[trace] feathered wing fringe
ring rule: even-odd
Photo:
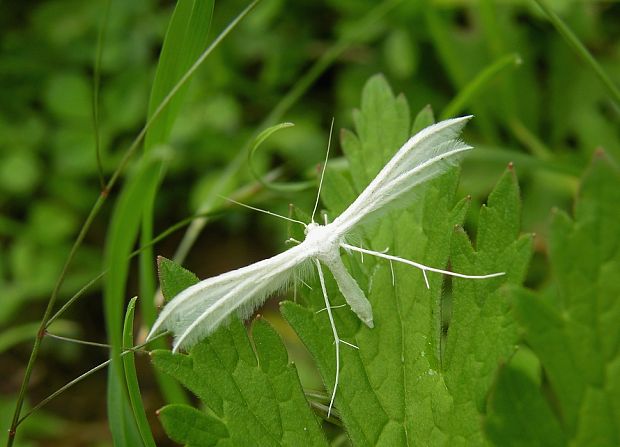
[[[156,321],[147,339],[166,328],[175,334],[174,350],[188,348],[214,331],[234,313],[245,319],[274,292],[286,286],[295,270],[307,264],[311,258],[317,263],[316,248],[302,243],[274,257],[256,263],[203,281],[183,291],[167,304]],[[409,139],[349,207],[329,225],[331,232],[341,238],[341,245],[347,248],[344,239],[360,221],[370,215],[376,217],[388,208],[395,200],[413,187],[442,173],[455,164],[462,154],[471,148],[457,139],[462,129],[471,116],[444,121],[428,127]],[[371,306],[364,293],[338,258],[327,266],[333,273],[339,288],[352,309],[364,323],[372,327],[373,323]]]
[[[458,161],[463,153],[472,148],[461,142],[458,137],[463,127],[472,116],[458,118],[444,121],[428,127],[412,137],[404,144],[351,205],[340,215],[334,221],[344,233],[348,232],[363,219],[370,214],[387,208],[388,204],[417,185],[445,172]]]
[[[170,301],[162,311],[150,332],[147,339],[164,330],[170,330],[176,337],[173,350],[188,348],[211,333],[232,314],[237,312],[243,317],[247,317],[273,293],[287,285],[296,267],[303,266],[308,257],[305,249],[296,246],[276,256],[224,274],[204,280],[186,289]]]

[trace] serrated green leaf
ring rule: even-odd
[[[359,350],[344,348],[336,407],[353,445],[477,445],[483,443],[481,423],[485,400],[497,365],[513,351],[517,335],[501,286],[506,283],[519,284],[523,279],[530,254],[530,237],[518,239],[519,197],[515,174],[511,170],[500,180],[481,218],[478,249],[474,249],[462,230],[454,231],[454,227],[463,221],[468,201],[464,200],[454,205],[458,172],[453,170],[417,189],[411,198],[411,205],[406,211],[392,213],[366,230],[361,238],[363,244],[380,251],[389,247],[389,253],[444,269],[452,252],[452,270],[470,274],[509,272],[505,277],[483,280],[453,280],[452,315],[444,354],[442,330],[443,313],[447,303],[442,303],[442,275],[429,273],[430,290],[426,289],[422,273],[407,266],[394,263],[394,285],[389,263],[370,258],[348,257],[350,269],[373,305],[375,329],[366,328],[348,309],[334,310],[337,325],[341,338],[359,346]],[[359,192],[409,136],[411,125],[405,99],[394,96],[383,78],[375,77],[368,82],[364,90],[361,110],[355,113],[356,133],[344,133],[343,146],[349,162],[355,190]],[[327,388],[332,390],[335,372],[335,354],[327,316],[291,303],[284,303],[281,310],[315,358]],[[344,302],[329,274],[326,281],[331,302],[336,306]],[[337,203],[337,195],[325,190],[330,206],[339,209],[348,204]],[[315,310],[323,306],[319,291],[309,294]]]
[[[287,364],[287,355],[281,342],[271,328],[264,322],[255,323],[254,340],[258,354],[258,359],[251,346],[242,323],[235,318],[228,328],[222,328],[192,349],[189,355],[181,355],[162,350],[153,352],[153,361],[158,368],[176,378],[201,399],[227,428],[232,445],[326,445],[325,438],[305,399],[294,368]],[[187,443],[190,439],[180,439],[181,433],[171,432],[170,437]]]
[[[620,282],[620,233],[617,228],[620,217],[620,171],[604,153],[597,153],[588,172],[584,177],[576,203],[574,222],[566,213],[556,212],[551,227],[549,255],[555,279],[553,286],[539,295],[524,291],[519,294],[517,302],[517,316],[525,331],[525,339],[539,357],[549,382],[539,393],[551,394],[551,405],[559,407],[554,415],[571,445],[618,445],[620,441],[620,302]]]
[[[384,165],[386,160],[392,156],[397,148],[401,146],[409,135],[410,121],[408,105],[404,96],[395,97],[390,87],[382,75],[375,75],[367,82],[362,93],[361,110],[355,110],[353,114],[357,135],[349,134],[350,138],[344,138],[341,143],[343,151],[349,161],[354,184],[357,191],[362,190]],[[382,126],[373,125],[372,116],[364,112],[371,109],[374,114],[381,116]]]
[[[208,338],[194,347],[188,355],[174,354],[166,350],[153,351],[153,362],[158,369],[172,376],[197,395],[209,408],[212,413],[208,418],[195,418],[196,424],[163,424],[169,436],[176,441],[196,445],[224,445],[228,442],[232,445],[326,445],[326,440],[305,398],[294,366],[288,363],[288,355],[278,335],[265,321],[259,319],[253,326],[254,349],[241,322],[235,317],[228,327],[222,327]],[[172,295],[186,287],[191,275],[185,270],[168,260],[161,262],[160,277]],[[213,419],[217,421],[205,437],[201,437],[202,426]],[[181,411],[176,407],[175,412],[183,411],[187,414],[192,414],[188,407]]]

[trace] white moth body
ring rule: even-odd
[[[421,270],[428,288],[426,272],[431,271],[464,278],[481,279],[504,275],[500,272],[484,275],[468,275],[446,271],[387,254],[349,245],[345,237],[366,217],[376,218],[387,210],[387,206],[417,185],[437,176],[456,164],[462,154],[472,148],[458,139],[461,129],[472,116],[467,116],[437,123],[422,130],[407,141],[346,210],[332,222],[321,225],[313,221],[305,226],[305,239],[297,245],[271,258],[202,281],[181,292],[165,306],[151,330],[148,339],[165,329],[171,331],[175,336],[173,351],[187,349],[214,331],[235,312],[242,318],[246,318],[274,292],[286,286],[297,269],[308,267],[316,267],[319,277],[336,345],[336,378],[328,413],[331,411],[338,383],[339,363],[339,346],[341,342],[356,347],[340,339],[335,326],[325,286],[321,265],[327,267],[333,275],[342,294],[350,307],[367,326],[373,327],[372,308],[364,293],[345,267],[341,259],[341,248],[411,265]]]

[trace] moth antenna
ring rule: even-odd
[[[391,274],[392,282],[392,286],[395,287],[395,275],[393,265],[393,261],[391,260],[389,260]],[[383,253],[388,253],[389,251],[389,246],[382,251],[380,252]],[[424,272],[425,277],[426,279],[426,275]],[[360,254],[363,256],[363,255],[361,252]],[[427,284],[428,286],[428,281]]]
[[[324,164],[322,170],[316,199],[311,218],[311,222],[314,223],[314,216],[315,216],[319,201],[325,172],[328,159],[329,155],[333,131],[334,122],[334,118],[332,118],[330,129],[327,149]]]
[[[326,290],[325,281],[320,263],[317,258],[315,261],[317,267],[320,283],[326,306],[326,308],[329,318],[333,334],[336,353],[336,371],[333,391],[331,397],[327,415],[328,419],[330,417],[334,402],[339,382],[340,358],[340,340],[331,310],[331,307]]]
[[[299,223],[305,227],[307,226],[304,222],[284,216],[259,208],[246,204],[224,196],[218,196],[221,198],[230,202],[252,210],[260,212],[276,217],[286,220],[290,222]]]
[[[346,249],[365,253],[374,256],[410,265],[415,267],[423,271],[426,279],[426,271],[430,271],[444,274],[450,276],[468,279],[486,279],[505,275],[505,272],[501,272],[484,275],[468,275],[449,271],[432,267],[413,261],[371,250],[361,248],[344,243],[341,243],[340,246]]]

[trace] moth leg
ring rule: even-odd
[[[335,309],[339,308],[346,307],[346,304],[342,304],[342,305],[335,306],[331,306],[331,309]],[[317,314],[322,312],[328,309],[326,307],[314,312]]]
[[[505,272],[500,272],[483,275],[469,275],[436,268],[395,256],[389,255],[381,252],[360,248],[343,242],[340,245],[343,249],[361,252],[382,258],[410,265],[423,271],[424,277],[428,287],[428,280],[426,274],[427,271],[445,274],[449,276],[470,279],[487,279],[505,275]]]
[[[358,349],[359,351],[359,347],[358,346],[348,342],[344,340],[340,340],[343,344],[347,345],[355,349]]]
[[[428,278],[426,273],[426,269],[422,269],[422,271],[424,278],[427,289],[430,289],[430,286]],[[390,259],[390,263],[392,262]]]
[[[336,354],[336,370],[333,391],[331,397],[327,415],[328,419],[330,417],[334,402],[339,382],[340,360],[340,340],[334,320],[326,289],[324,276],[322,270],[320,263],[316,258],[315,261],[317,267],[320,283],[326,306],[325,310],[327,310],[334,339]]]
[[[393,265],[393,263],[391,259],[389,261],[391,273],[392,282],[392,286],[395,287],[395,275]],[[387,248],[380,252],[385,254],[389,252],[389,247],[385,247]],[[426,277],[425,271],[424,273],[425,277]],[[427,287],[428,285],[428,280],[427,282]]]

